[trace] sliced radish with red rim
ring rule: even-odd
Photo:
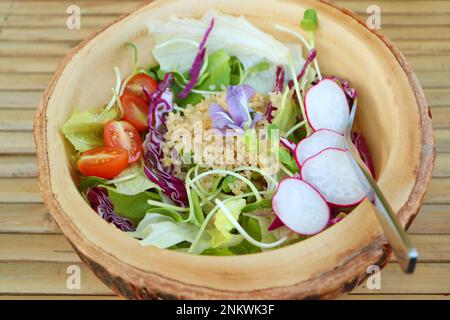
[[[308,90],[305,96],[305,108],[307,120],[314,131],[322,129],[328,129],[343,134],[348,123],[350,114],[350,108],[345,94],[343,90],[335,81],[328,79],[324,79]]]
[[[287,227],[294,232],[305,235],[313,235],[319,233],[327,227],[330,219],[330,210],[328,204],[319,192],[306,182],[295,178],[287,178],[279,183],[277,191],[272,199],[272,203],[273,209],[277,216],[283,223]]]
[[[345,147],[344,136],[334,131],[326,129],[322,129],[315,132],[310,136],[302,140],[297,146],[295,150],[295,154],[298,166],[302,166],[306,160],[316,155],[320,152],[328,148],[335,148],[344,149]]]
[[[367,187],[363,187],[347,155],[347,151],[340,149],[331,148],[324,150],[306,161],[303,165],[301,171],[302,179],[314,186],[324,197],[330,204],[345,207],[351,207],[360,203],[366,198],[366,193]]]

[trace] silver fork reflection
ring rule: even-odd
[[[356,173],[361,183],[365,188],[368,198],[373,202],[376,208],[377,217],[383,229],[389,243],[401,267],[405,273],[412,273],[414,272],[418,256],[418,252],[411,242],[409,237],[400,224],[395,214],[380,188],[365,164],[361,159],[359,153],[354,145],[352,141],[352,130],[357,109],[357,101],[356,98],[350,115],[350,119],[345,132],[345,141],[346,149],[350,152],[347,152]]]

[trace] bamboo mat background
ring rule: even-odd
[[[33,115],[39,103],[39,99],[58,63],[71,47],[121,14],[138,6],[142,1],[103,0],[99,1],[66,1],[50,0],[44,1],[0,0],[0,298],[117,298],[88,269],[80,260],[58,229],[42,202],[36,179],[37,171],[32,129]],[[406,55],[421,81],[432,109],[437,143],[438,155],[435,172],[424,208],[412,226],[410,232],[422,255],[416,273],[412,276],[405,276],[395,264],[391,263],[381,272],[381,290],[369,290],[363,285],[345,299],[412,299],[416,298],[445,299],[450,292],[450,1],[421,0],[405,1],[357,0],[352,1],[336,1],[341,5],[351,9],[365,17],[368,5],[379,5],[382,11],[382,32],[391,38]],[[66,25],[66,8],[74,3],[82,9],[82,30],[67,30]],[[74,264],[80,266],[82,273],[81,290],[66,289],[67,267]]]

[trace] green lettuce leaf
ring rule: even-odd
[[[207,233],[211,236],[211,248],[223,247],[227,247],[234,246],[238,244],[243,240],[242,236],[233,234],[231,232],[234,228],[233,224],[229,221],[226,215],[220,209],[214,217],[210,227],[207,229]],[[224,204],[234,218],[238,220],[242,210],[246,205],[246,201],[243,199],[236,199],[227,202]]]
[[[64,135],[72,144],[77,151],[84,152],[99,147],[103,146],[103,134],[104,124],[109,121],[117,118],[117,111],[114,109],[107,112],[103,112],[97,113],[93,111],[75,112],[70,117],[63,126],[61,130]]]
[[[126,195],[135,195],[143,192],[149,189],[160,189],[160,187],[148,179],[144,172],[141,163],[137,163],[130,166],[126,169],[118,176],[113,180],[119,180],[119,182],[115,183],[116,189],[117,192]],[[129,176],[134,176],[134,178],[120,182],[120,179],[128,177]]]
[[[132,221],[135,225],[141,221],[149,210],[153,208],[152,206],[148,204],[148,200],[160,201],[160,197],[154,193],[150,192],[144,192],[131,196],[122,194],[116,191],[111,188],[108,188],[108,194],[117,214]]]
[[[105,184],[107,180],[98,177],[92,176],[88,176],[90,177],[83,177],[80,182],[78,186],[78,190],[81,192],[83,192],[92,187],[94,187]]]
[[[208,76],[203,83],[195,88],[199,90],[214,91],[221,91],[223,86],[228,86],[230,83],[230,76],[231,72],[230,61],[230,57],[223,49],[215,52],[208,57],[208,65],[205,71]]]
[[[155,213],[147,214],[143,220],[139,224],[135,232],[128,233],[133,237],[141,239],[140,243],[144,246],[155,246],[159,248],[169,248],[184,242],[192,243],[195,239],[196,236],[199,231],[199,227],[189,223],[183,222],[178,222],[168,216]],[[199,245],[200,251],[202,252],[210,246],[209,238],[206,233],[201,239]]]
[[[277,106],[277,110],[275,111],[275,115],[272,122],[273,124],[277,125],[280,130],[280,133],[283,135],[296,124],[296,117],[298,112],[298,108],[292,98],[288,96],[283,101],[280,106]]]

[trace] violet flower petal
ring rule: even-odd
[[[255,93],[254,89],[248,85],[241,85],[237,86],[229,86],[227,93],[227,103],[229,108],[229,112],[233,120],[237,125],[241,126],[245,124],[250,124],[251,120],[250,115],[249,105],[249,101]]]
[[[229,114],[229,113],[222,109],[218,104],[215,104],[210,107],[209,112],[210,117],[213,123],[213,128],[220,130],[221,130],[228,126],[228,125],[232,125],[235,123]]]

